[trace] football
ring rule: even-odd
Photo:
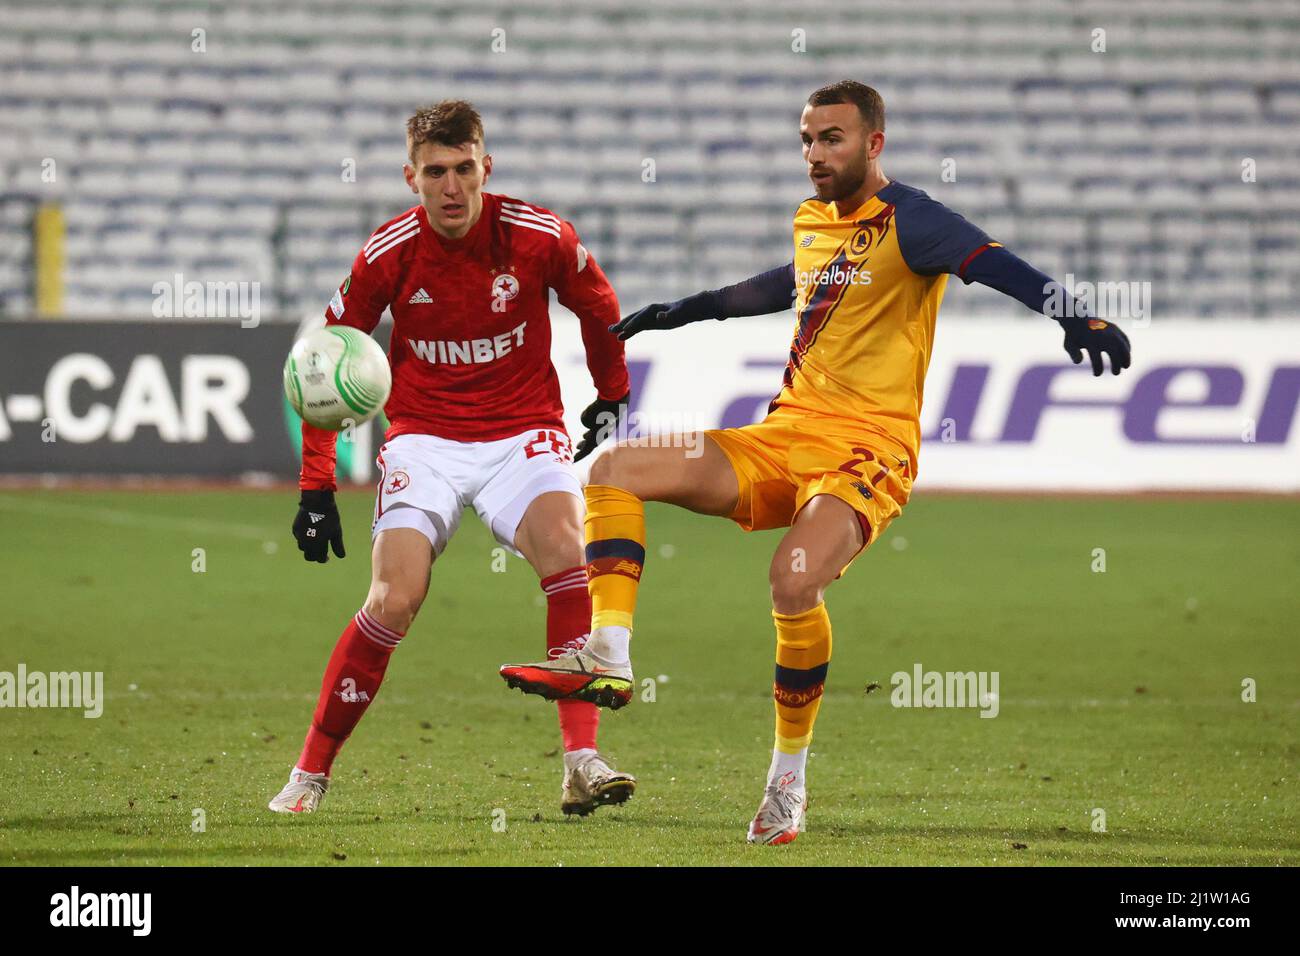
[[[386,355],[375,340],[360,330],[347,326],[326,326],[304,335],[295,342],[286,360],[283,373],[284,391],[291,406],[300,417],[315,427],[336,432],[366,422],[381,410],[388,397],[391,386],[391,372]]]

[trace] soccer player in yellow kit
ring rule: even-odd
[[[586,491],[586,557],[593,607],[592,634],[585,647],[552,661],[501,668],[508,685],[550,698],[578,698],[617,708],[631,699],[629,643],[644,554],[644,500],[672,503],[703,514],[728,517],[747,530],[789,527],[772,559],[769,576],[777,642],[774,688],[777,736],[764,795],[747,835],[750,843],[787,844],[802,830],[806,805],[806,757],[830,659],[831,632],[823,591],[901,513],[916,477],[923,386],[939,307],[949,275],[991,286],[1062,323],[1067,352],[1077,365],[1086,349],[1098,376],[1106,354],[1115,375],[1130,364],[1129,340],[1117,326],[1090,316],[1081,302],[1067,302],[1059,285],[920,190],[889,180],[879,166],[885,128],[883,102],[872,88],[847,79],[812,93],[800,118],[803,153],[816,195],[800,204],[793,223],[794,262],[743,282],[671,303],[650,305],[611,327],[622,339],[647,329],[672,329],[694,321],[783,311],[793,303],[797,321],[782,387],[761,423],[709,432],[700,457],[684,456],[685,443],[618,444],[595,459]]]

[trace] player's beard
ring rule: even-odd
[[[818,199],[827,202],[838,202],[849,198],[859,191],[865,182],[867,174],[866,159],[864,155],[860,162],[840,171],[830,170],[832,177],[829,182],[820,184],[813,182]]]

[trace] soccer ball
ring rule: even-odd
[[[296,341],[285,363],[283,375],[284,391],[290,404],[303,420],[316,427],[331,431],[340,431],[351,425],[360,425],[376,415],[387,400],[391,387],[391,370],[383,350],[374,339],[360,330],[347,326],[327,326],[306,334]]]

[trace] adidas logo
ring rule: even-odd
[[[424,288],[420,287],[409,299],[407,304],[432,304],[433,300]]]
[[[323,519],[325,515],[316,513],[308,512],[310,519],[313,524],[318,522]]]

